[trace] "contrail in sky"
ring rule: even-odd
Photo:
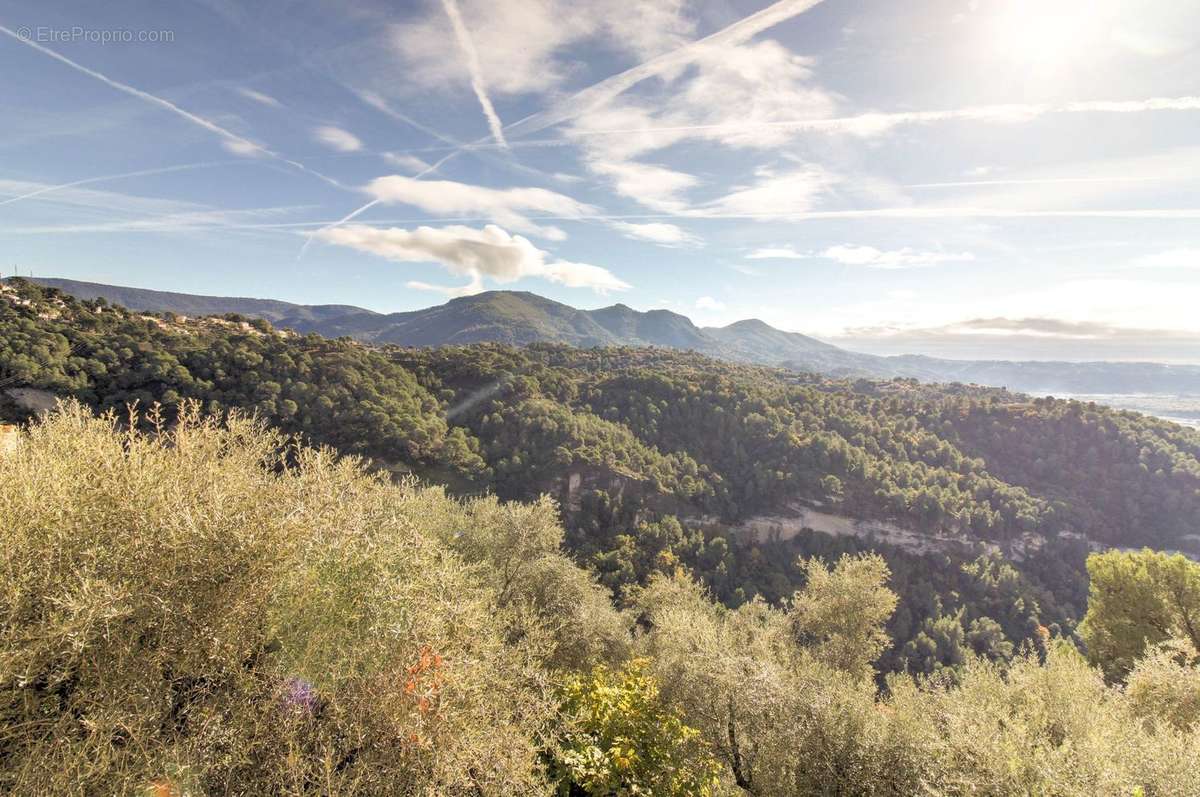
[[[1,206],[32,198],[64,189],[85,185],[128,178],[161,174],[226,165],[245,163],[245,161],[234,161],[233,160],[187,164],[93,177],[56,185],[46,186],[34,191],[0,201]]]
[[[451,22],[458,43],[465,56],[472,86],[487,120],[493,138],[501,147],[507,147],[502,124],[487,93],[486,86],[476,49],[464,22],[456,0],[442,0],[442,4]]]
[[[261,154],[282,162],[343,190],[353,190],[336,180],[241,136],[211,121],[186,110],[170,101],[111,78],[76,62],[19,34],[6,26],[0,25],[1,33],[117,90],[168,111],[222,138],[230,150],[239,154]]]

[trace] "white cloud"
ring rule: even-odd
[[[820,256],[848,265],[885,269],[898,269],[933,266],[951,262],[973,261],[976,257],[970,252],[952,253],[913,250],[907,247],[898,250],[884,251],[871,246],[837,245],[825,249]]]
[[[660,77],[669,82],[698,61],[719,62],[729,50],[750,41],[758,34],[817,5],[822,0],[780,0],[701,39],[684,44],[631,68],[603,80],[571,96],[547,110],[533,115],[511,126],[512,130],[527,134],[567,121],[605,105],[634,86],[651,78]],[[624,19],[640,22],[628,7],[615,10]]]
[[[813,255],[800,252],[789,246],[781,246],[779,247],[766,247],[755,250],[746,256],[747,259],[807,259]]]
[[[244,157],[255,157],[264,153],[263,147],[253,142],[243,139],[233,139],[227,138],[222,140],[222,147],[230,153]]]
[[[695,302],[695,308],[698,310],[719,312],[725,309],[726,305],[710,296],[701,296]]]
[[[645,207],[667,213],[683,213],[687,208],[687,203],[679,196],[682,192],[698,184],[698,179],[691,175],[661,166],[629,160],[613,160],[591,159],[586,163],[593,173],[609,179],[617,193],[636,200]]]
[[[585,134],[595,137],[606,136],[625,137],[635,135],[645,142],[644,150],[662,148],[684,138],[701,136],[729,142],[741,140],[750,142],[803,132],[854,135],[866,138],[876,137],[901,126],[931,124],[950,121],[971,121],[1013,124],[1028,122],[1051,114],[1128,114],[1150,112],[1200,110],[1200,96],[1178,96],[1115,101],[1086,101],[1057,104],[1005,104],[974,106],[945,110],[893,112],[869,112],[847,116],[822,116],[814,114],[815,108],[805,108],[804,116],[780,115],[776,118],[741,118],[735,113],[724,114],[724,119],[702,123],[672,122],[656,115],[656,122],[632,128],[588,126]],[[833,99],[810,88],[812,99],[827,104]],[[589,109],[587,118],[595,113]]]
[[[628,290],[631,286],[618,278],[605,268],[592,265],[560,260],[545,264],[544,270],[538,275],[548,280],[574,288],[590,288],[599,293]]]
[[[755,183],[738,188],[706,205],[703,212],[710,213],[769,217],[810,212],[815,204],[818,197],[836,182],[837,178],[822,168],[811,164],[783,174],[765,169],[759,169]]]
[[[548,255],[522,236],[514,236],[497,226],[488,225],[481,229],[455,225],[438,228],[424,226],[411,230],[396,228],[379,228],[362,225],[348,225],[319,231],[315,235],[325,241],[400,262],[437,262],[455,275],[471,277],[468,286],[443,290],[456,292],[481,290],[484,278],[504,284],[528,277],[538,277],[570,287],[589,288],[599,293],[624,290],[630,286],[602,267],[559,260],[548,260]],[[423,289],[438,288],[421,283]]]
[[[1187,269],[1200,269],[1200,248],[1178,248],[1150,255],[1146,255],[1138,258],[1133,262],[1135,266],[1148,268]]]
[[[560,217],[575,218],[594,211],[592,207],[559,193],[539,188],[520,188],[498,189],[445,180],[420,180],[398,175],[376,178],[366,186],[367,193],[384,203],[412,205],[432,214],[447,216],[478,215],[510,228],[555,240],[566,238],[559,228],[539,226],[526,215],[529,210]]]
[[[430,170],[430,164],[420,158],[410,154],[399,154],[386,152],[381,155],[389,164],[405,170],[414,174],[413,175]]]
[[[683,213],[688,207],[682,195],[700,182],[695,176],[637,159],[687,140],[710,141],[729,148],[774,150],[787,142],[797,131],[773,123],[800,114],[817,118],[831,114],[835,105],[832,96],[813,84],[810,60],[795,55],[773,40],[759,42],[714,44],[691,55],[688,62],[662,74],[662,83],[642,99],[619,99],[581,113],[565,131],[568,138],[583,148],[585,163],[594,174],[610,179],[615,190],[647,207],[669,213]]]
[[[343,129],[332,126],[322,126],[315,129],[313,133],[315,139],[324,145],[339,152],[354,152],[362,149],[362,142],[353,134]]]
[[[274,108],[281,108],[282,104],[278,100],[271,96],[253,89],[242,87],[236,89],[237,93],[246,98],[263,105]]]
[[[612,221],[610,226],[627,237],[635,239],[646,240],[665,245],[682,245],[695,244],[699,242],[696,237],[679,227],[668,223],[633,223],[617,221]]]
[[[462,15],[471,20],[471,37],[482,74],[487,76],[489,88],[504,95],[516,95],[555,89],[578,70],[578,46],[585,41],[600,41],[606,46],[644,59],[685,43],[693,23],[683,15],[683,0],[596,0],[585,4],[563,0],[506,0],[501,4],[488,0],[458,0]],[[454,34],[447,16],[432,12],[421,18],[394,27],[391,33],[392,44],[408,64],[408,85],[421,87],[469,84],[471,76],[460,64],[446,58],[445,42]]]
[[[420,281],[406,281],[406,287],[416,290],[438,293],[451,298],[474,295],[485,290],[482,279],[474,277],[466,286],[447,286],[437,285]]]
[[[688,136],[710,140],[735,148],[773,149],[789,141],[796,132],[772,123],[782,119],[817,118],[831,115],[837,106],[834,97],[814,83],[811,60],[794,54],[776,40],[765,40],[714,51],[697,60],[693,76],[665,98],[661,120],[681,126],[690,125],[696,129],[678,131]]]
[[[746,259],[792,259],[801,260],[819,258],[829,259],[847,265],[886,269],[900,269],[933,266],[945,263],[973,261],[976,257],[970,252],[952,253],[933,251],[919,251],[908,247],[886,251],[870,246],[844,244],[829,247],[821,251],[801,252],[790,246],[760,248],[747,255]]]

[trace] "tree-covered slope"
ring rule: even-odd
[[[1000,540],[1031,531],[1051,537],[1067,530],[1115,545],[1179,545],[1200,516],[1200,434],[1163,421],[1089,405],[960,386],[930,387],[903,380],[834,382],[668,350],[537,345],[518,348],[491,343],[442,348],[370,348],[353,342],[275,331],[266,322],[227,318],[187,319],[141,315],[21,282],[5,285],[0,310],[0,377],[6,385],[63,391],[99,408],[197,399],[213,410],[235,407],[257,411],[274,424],[344,450],[411,467],[454,467],[484,487],[518,499],[560,488],[574,466],[591,466],[641,482],[644,490],[688,502],[696,511],[731,523],[801,500],[815,501],[849,516],[893,521],[920,531]]]
[[[65,295],[26,284],[0,287],[0,385],[45,389],[77,398],[97,409],[123,409],[128,403],[160,403],[171,409],[187,399],[199,400],[210,413],[235,408],[256,412],[273,424],[343,450],[418,466],[447,465],[469,469],[482,465],[461,434],[453,431],[441,413],[438,401],[419,385],[411,373],[351,341],[276,333],[263,321],[250,322],[236,317],[180,320],[138,314],[101,303],[76,301]]]
[[[210,411],[251,410],[276,427],[450,487],[459,494],[494,493],[505,499],[532,500],[547,492],[558,500],[569,550],[617,594],[684,567],[701,577],[719,599],[734,606],[755,598],[784,601],[804,577],[794,564],[798,554],[884,551],[901,588],[884,667],[929,669],[957,659],[972,644],[993,649],[990,621],[1010,646],[1035,638],[1041,625],[1069,631],[1082,612],[1084,534],[1096,544],[1194,549],[1200,508],[1200,434],[1165,422],[1074,402],[1027,399],[1001,390],[888,381],[835,381],[664,349],[483,344],[431,348],[379,347],[278,331],[259,320],[150,316],[14,282],[0,292],[0,412],[27,418],[4,391],[19,387],[49,390],[101,410],[159,403],[168,425],[188,399]],[[879,539],[800,534],[789,540],[759,539],[742,528],[749,519],[793,512],[797,506],[954,543],[931,556]],[[1040,540],[1037,555],[1009,563],[983,546]]]

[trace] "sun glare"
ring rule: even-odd
[[[990,38],[994,47],[1004,56],[1033,71],[1045,74],[1059,73],[1075,66],[1098,48],[1106,47],[1109,34],[1113,4],[1104,0],[1003,0],[990,22]]]

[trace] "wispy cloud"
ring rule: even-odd
[[[812,210],[820,196],[838,181],[837,177],[825,169],[815,165],[805,165],[789,171],[780,172],[770,169],[758,169],[755,181],[749,185],[737,187],[694,212],[701,217],[709,214],[724,215],[741,215],[768,218],[777,217],[782,218],[794,214],[803,214]]]
[[[643,81],[679,70],[706,54],[724,47],[748,41],[758,34],[819,4],[822,0],[781,0],[701,39],[691,42],[603,80],[571,96],[549,109],[530,115],[508,126],[510,134],[530,134],[564,122],[605,104]]]
[[[412,280],[404,283],[409,289],[436,293],[451,298],[474,295],[483,292],[485,288],[482,278],[473,277],[470,282],[462,286],[448,286],[429,283],[422,281]]]
[[[701,242],[697,237],[675,225],[661,222],[641,223],[614,221],[609,225],[625,236],[633,239],[650,241],[661,245],[668,246],[695,245]]]
[[[490,220],[515,230],[536,234],[552,240],[561,240],[566,236],[559,228],[537,225],[528,215],[529,211],[543,212],[561,218],[577,218],[596,211],[592,207],[565,195],[542,188],[520,188],[498,189],[445,180],[420,180],[399,175],[377,178],[366,186],[366,192],[382,203],[412,205],[434,215],[481,214]]]
[[[643,60],[679,46],[694,29],[694,22],[683,0],[591,0],[585,3],[569,0],[456,0],[463,16],[471,21],[470,32],[490,94],[525,95],[554,91],[579,72],[581,52],[590,45],[621,54],[629,53]],[[428,13],[390,31],[390,43],[406,59],[407,87],[423,90],[461,83],[470,77],[456,60],[446,58],[445,43],[451,35],[445,15]]]
[[[334,126],[320,126],[313,131],[313,135],[316,140],[326,146],[336,151],[346,153],[359,151],[363,147],[361,140],[351,132]]]
[[[746,276],[757,277],[761,277],[765,276],[765,272],[763,270],[741,263],[733,263],[729,267],[735,271]]]
[[[262,92],[246,87],[239,87],[235,90],[240,95],[257,103],[270,107],[278,109],[283,107],[282,103],[275,98]]]
[[[871,246],[837,245],[823,250],[818,256],[848,265],[885,269],[899,269],[934,266],[954,262],[969,262],[975,260],[974,253],[962,252],[921,251],[906,247],[898,250],[881,250]]]
[[[750,43],[729,43],[711,48],[698,55],[687,69],[664,75],[636,99],[622,98],[575,117],[564,133],[584,150],[583,162],[592,173],[609,181],[617,192],[649,208],[683,212],[688,206],[683,194],[700,182],[696,176],[644,160],[647,155],[690,140],[708,141],[730,148],[778,152],[795,134],[786,128],[753,123],[792,117],[801,112],[816,117],[831,113],[836,99],[814,83],[811,60],[795,54],[776,41],[766,40]],[[594,135],[595,130],[629,130],[621,135]]]
[[[442,0],[442,4],[451,23],[458,44],[464,55],[472,86],[488,124],[493,139],[500,146],[507,147],[503,131],[503,126],[488,95],[486,85],[475,46],[467,29],[456,0]]]
[[[572,287],[589,288],[599,293],[624,290],[631,287],[606,269],[592,265],[553,259],[522,236],[513,236],[498,226],[488,225],[481,229],[455,225],[439,228],[422,226],[413,230],[350,225],[321,231],[316,234],[327,242],[380,256],[398,262],[437,262],[453,274],[470,277],[471,281],[466,287],[444,289],[421,283],[423,289],[435,289],[456,294],[481,290],[485,278],[504,284],[531,276]]]
[[[101,73],[84,66],[0,24],[0,33],[13,39],[117,90],[168,111],[220,137],[227,150],[240,155],[263,155],[289,165],[339,188],[349,190],[338,181],[233,132],[207,119],[186,110],[170,101],[111,78]]]
[[[382,154],[383,159],[392,165],[415,174],[423,172],[430,168],[430,164],[420,158],[413,155],[386,152]]]
[[[713,312],[723,311],[727,306],[723,303],[710,296],[701,296],[695,301],[694,305],[697,310],[704,311],[715,311]]]
[[[708,133],[735,136],[763,129],[834,134],[852,134],[864,137],[872,137],[906,125],[919,125],[950,121],[976,121],[1017,124],[1054,114],[1129,114],[1153,112],[1184,112],[1200,110],[1200,96],[1177,96],[1121,101],[1088,101],[1061,103],[1022,104],[1016,103],[973,106],[954,109],[894,112],[881,111],[841,116],[771,119],[730,119],[712,123],[680,124],[594,125],[573,127],[569,137],[510,140],[509,147],[573,146],[584,137],[631,136],[652,136],[678,139],[683,134]],[[647,141],[646,149],[657,149],[666,145]],[[506,127],[511,137],[518,122]],[[481,142],[475,142],[472,147],[486,146]]]
[[[825,259],[848,265],[884,269],[902,269],[934,266],[954,262],[967,262],[975,260],[975,254],[967,252],[922,251],[907,247],[891,250],[882,250],[872,246],[844,244],[832,246],[821,250],[802,252],[790,246],[760,248],[747,255],[747,259],[755,260],[776,259],[798,260]]]
[[[779,246],[775,247],[766,247],[757,249],[746,255],[746,259],[806,259],[812,257],[812,253],[800,252],[790,246]]]
[[[682,214],[688,205],[681,197],[682,192],[698,184],[700,180],[692,175],[662,166],[630,160],[594,158],[587,162],[588,168],[595,174],[609,180],[617,193],[636,200],[645,207],[671,214]]]

